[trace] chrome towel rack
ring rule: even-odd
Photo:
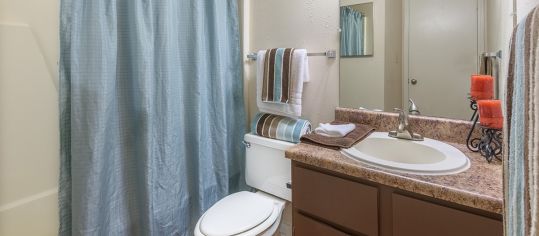
[[[336,50],[329,50],[325,52],[307,53],[307,56],[325,56],[328,58],[336,58]],[[256,52],[252,52],[252,53],[247,54],[247,59],[252,60],[256,60],[257,58],[257,54]]]

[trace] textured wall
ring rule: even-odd
[[[339,46],[339,2],[323,0],[256,0],[254,1],[244,1],[244,12],[243,16],[244,30],[243,44],[245,53],[252,52],[262,49],[278,47],[287,47],[304,48],[311,52],[321,52],[331,49],[337,50]],[[339,83],[339,64],[337,59],[328,59],[324,57],[309,57],[311,82],[304,85],[303,104],[303,117],[308,119],[315,123],[334,120],[334,108],[338,105]],[[257,112],[255,82],[256,66],[254,62],[245,61],[245,73],[244,78],[246,82],[248,110],[251,118]]]
[[[57,235],[58,220],[57,197],[58,163],[59,155],[57,69],[58,47],[58,0],[0,0],[0,235]]]

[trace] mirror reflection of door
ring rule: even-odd
[[[404,88],[408,90],[408,98],[413,99],[420,109],[422,114],[459,119],[468,119],[471,114],[467,97],[469,90],[469,79],[471,74],[478,73],[478,57],[482,41],[480,17],[479,13],[480,9],[479,0],[405,0],[404,5],[404,14],[405,22],[404,38],[408,40],[404,45]],[[406,96],[403,101],[407,102]]]

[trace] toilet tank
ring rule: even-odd
[[[291,189],[287,187],[287,184],[291,183],[291,163],[290,159],[285,158],[285,150],[295,145],[294,143],[287,142],[263,137],[251,134],[245,134],[244,139],[247,144],[246,153],[246,181],[247,185],[291,202]]]

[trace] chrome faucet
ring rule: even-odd
[[[415,133],[410,129],[408,120],[408,116],[405,111],[397,108],[394,108],[395,111],[399,112],[398,125],[397,130],[391,131],[387,134],[391,137],[396,138],[409,140],[418,141],[424,141],[423,137],[419,134]]]

